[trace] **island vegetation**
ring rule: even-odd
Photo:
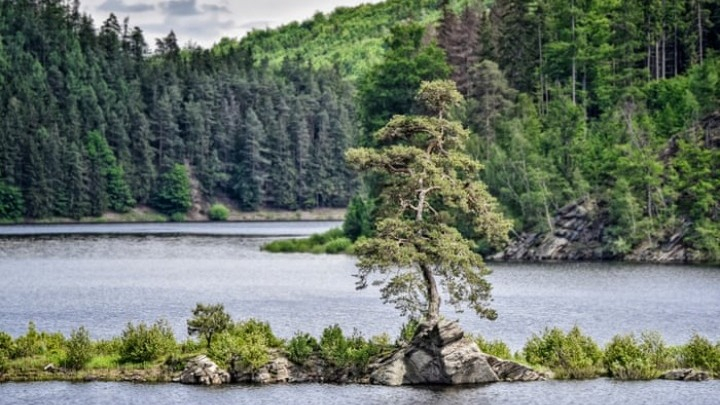
[[[258,371],[282,356],[298,367],[309,364],[322,370],[319,375],[327,382],[367,382],[367,373],[379,359],[411,341],[418,322],[408,322],[394,338],[386,334],[366,339],[356,331],[347,336],[338,325],[327,326],[317,338],[301,331],[286,340],[274,335],[269,324],[253,319],[233,322],[220,305],[204,305],[212,311],[201,311],[188,320],[188,325],[195,325],[219,307],[215,314],[230,319],[226,326],[215,331],[208,347],[207,335],[177,340],[166,321],[161,320],[149,325],[144,323],[128,324],[119,336],[108,339],[90,339],[91,331],[81,326],[67,335],[38,330],[31,321],[25,334],[15,338],[0,331],[0,382],[61,380],[74,381],[125,381],[168,382],[177,378],[189,360],[205,353],[222,368],[242,372],[248,369]],[[720,378],[720,342],[713,343],[705,337],[696,334],[684,345],[668,346],[658,333],[646,332],[639,335],[617,335],[602,348],[576,327],[566,332],[555,328],[543,331],[530,337],[522,349],[514,353],[501,341],[488,341],[477,335],[465,337],[474,341],[486,354],[532,366],[555,378],[566,379],[584,379],[605,376],[623,380],[644,380],[657,378],[669,370],[689,368]]]

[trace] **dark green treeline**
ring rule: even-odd
[[[602,236],[605,250],[619,258],[640,246],[656,247],[679,235],[697,260],[720,260],[720,23],[720,5],[717,1],[689,0],[638,1],[600,0],[495,0],[488,8],[484,2],[442,2],[442,16],[436,30],[438,43],[445,51],[454,79],[468,101],[463,113],[475,136],[470,152],[486,166],[482,178],[515,221],[517,230],[554,232],[552,217],[562,206],[580,199],[596,201],[605,226]]]
[[[258,66],[246,52],[229,50],[220,56],[207,50],[179,47],[173,33],[157,41],[152,55],[141,30],[117,19],[113,14],[96,29],[90,17],[79,12],[79,3],[56,0],[17,0],[0,2],[0,218],[60,216],[74,218],[99,215],[109,210],[124,212],[138,204],[153,204],[158,197],[157,183],[161,176],[181,164],[198,180],[203,193],[211,200],[220,193],[231,197],[244,211],[266,207],[286,209],[345,206],[354,190],[353,177],[345,167],[342,156],[357,131],[351,88],[333,71],[312,69],[303,60],[286,60],[279,69]]]

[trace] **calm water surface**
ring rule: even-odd
[[[185,338],[185,322],[196,302],[223,303],[236,320],[252,317],[268,321],[280,337],[291,337],[298,329],[318,336],[324,327],[336,323],[348,332],[356,329],[366,337],[386,332],[395,337],[403,321],[394,309],[381,303],[377,290],[354,291],[354,259],[346,256],[276,255],[260,252],[259,247],[270,239],[259,235],[302,235],[302,224],[267,223],[253,225],[252,232],[235,228],[232,234],[254,236],[204,236],[223,234],[206,229],[202,235],[182,235],[185,224],[167,227],[164,235],[100,235],[0,237],[0,329],[16,336],[24,333],[30,319],[42,330],[66,332],[83,324],[96,339],[118,336],[126,323],[167,318],[179,338]],[[529,336],[556,325],[565,329],[578,325],[602,345],[617,333],[657,330],[671,344],[684,343],[695,331],[715,341],[720,340],[720,269],[711,267],[603,264],[587,263],[530,265],[493,264],[494,305],[501,317],[493,323],[468,314],[445,313],[448,317],[460,319],[465,330],[493,339],[500,338],[519,351]],[[233,387],[216,390],[171,386],[141,386],[125,384],[0,384],[0,403],[44,402],[43,397],[64,403],[107,403],[120,397],[124,403],[207,401],[211,403],[276,403],[299,397],[298,403],[331,403],[357,399],[357,403],[501,403],[520,398],[527,403],[657,403],[686,395],[696,403],[714,403],[702,392],[720,392],[719,383],[677,384],[668,382],[622,383],[605,380],[578,383],[502,384],[463,390],[398,389],[314,385],[295,387]]]
[[[659,405],[672,404],[717,405],[720,381],[692,383],[662,381],[638,382],[620,382],[604,379],[587,381],[555,381],[531,383],[502,383],[469,388],[387,387],[351,385],[346,386],[309,384],[303,385],[193,387],[170,384],[156,385],[121,383],[85,383],[81,384],[57,383],[0,384],[0,403],[9,405],[34,403],[91,404],[175,404],[186,403],[209,404],[266,404],[270,405],[287,404],[359,404],[428,405],[457,404],[487,405],[492,404],[550,404]]]

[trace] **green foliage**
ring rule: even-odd
[[[526,343],[523,349],[523,356],[528,363],[547,367],[556,373],[557,378],[585,379],[597,376],[601,370],[602,358],[602,352],[592,339],[582,334],[580,330],[576,325],[566,334],[558,328],[548,329],[540,336],[534,334]]]
[[[72,331],[70,337],[65,343],[66,351],[66,356],[63,363],[65,367],[75,370],[79,370],[84,368],[89,363],[93,356],[93,345],[90,339],[89,333],[82,325],[81,327]]]
[[[14,351],[10,357],[15,359],[19,358],[46,355],[58,355],[62,353],[64,349],[65,338],[59,333],[55,333],[39,332],[33,322],[29,322],[28,329],[25,335],[18,337],[14,343]]]
[[[482,352],[502,359],[512,359],[512,354],[507,344],[500,340],[496,340],[488,341],[479,336],[474,340]]]
[[[151,326],[147,326],[143,321],[136,325],[128,323],[124,331],[122,332],[120,352],[120,361],[123,363],[142,363],[151,362],[171,353],[176,349],[176,342],[172,330],[167,321],[162,320],[158,320]]]
[[[616,335],[607,346],[604,352],[604,359],[605,365],[610,375],[615,378],[625,380],[644,380],[656,378],[658,371],[641,348],[635,337],[631,334],[622,336]]]
[[[315,234],[307,238],[291,239],[279,240],[268,243],[261,248],[264,250],[273,253],[308,253],[321,254],[325,253],[330,254],[347,253],[351,253],[353,249],[353,244],[349,239],[345,237],[342,229],[336,228],[321,234]]]
[[[395,116],[374,135],[379,149],[355,148],[348,151],[346,157],[350,166],[359,171],[378,176],[377,214],[374,237],[357,242],[355,249],[358,256],[358,288],[365,288],[373,274],[387,275],[380,293],[384,301],[395,305],[403,314],[422,315],[433,322],[438,319],[441,298],[435,278],[440,278],[440,284],[448,294],[450,303],[459,311],[465,304],[479,315],[493,319],[498,315],[486,305],[490,298],[490,285],[484,278],[489,272],[482,259],[474,250],[474,245],[455,228],[459,218],[467,219],[475,234],[498,246],[507,241],[510,224],[499,211],[497,204],[477,175],[482,166],[463,152],[469,133],[459,122],[447,120],[447,116],[462,97],[450,81],[422,83],[416,99],[431,116]]]
[[[391,35],[386,42],[387,50],[382,62],[374,66],[360,79],[358,93],[362,124],[368,135],[383,127],[395,114],[409,114],[417,107],[415,96],[421,82],[447,78],[451,71],[444,58],[444,52],[434,44],[423,44],[425,26],[418,24],[409,23],[405,25],[399,25],[391,28]],[[364,139],[364,144],[371,145],[374,140]]]
[[[297,332],[288,342],[285,349],[288,356],[288,359],[297,364],[304,364],[309,358],[313,354],[319,351],[320,347],[316,339],[309,334]]]
[[[416,333],[420,323],[416,318],[410,318],[402,325],[400,330],[399,335],[396,341],[396,345],[404,345],[410,343],[414,337]]]
[[[356,331],[348,338],[344,336],[341,328],[337,324],[324,329],[319,344],[321,356],[331,365],[342,368],[347,367],[353,367],[362,370],[366,368],[369,363],[370,359],[376,356],[388,348],[388,337],[367,341]]]
[[[225,205],[218,203],[212,205],[209,211],[208,216],[210,220],[215,221],[227,221],[228,217],[229,217],[230,211]]]
[[[0,220],[17,220],[22,217],[24,210],[24,203],[22,195],[19,188],[8,185],[0,180]]]
[[[343,333],[342,329],[337,325],[330,326],[324,329],[319,344],[322,357],[334,366],[342,367],[348,365],[348,352],[349,344]]]
[[[372,208],[372,204],[359,195],[355,195],[351,200],[347,210],[342,229],[344,234],[353,242],[362,237],[367,237],[371,236],[372,230],[371,216]]]
[[[338,238],[333,240],[329,242],[324,245],[324,252],[330,254],[346,253],[351,249],[352,245],[352,241],[350,239],[342,237],[344,238]]]
[[[0,373],[6,372],[7,365],[11,356],[15,351],[12,337],[8,334],[4,332],[0,331]]]
[[[166,172],[160,177],[158,187],[153,199],[153,206],[159,211],[167,215],[172,217],[173,221],[176,221],[175,214],[181,214],[184,221],[184,215],[190,208],[192,204],[190,184],[187,170],[184,165],[178,164],[174,164],[171,169]]]
[[[268,323],[263,322],[253,319],[251,319],[235,325],[228,331],[219,335],[216,343],[211,346],[210,351],[210,355],[220,363],[225,363],[233,357],[236,356],[244,367],[249,367],[251,370],[256,371],[270,360],[269,351],[272,348],[283,348],[284,342],[276,337],[273,333]]]
[[[192,311],[193,317],[187,321],[187,331],[190,336],[197,335],[201,336],[205,338],[208,350],[210,349],[213,336],[223,332],[231,326],[231,316],[225,310],[223,304],[209,305],[198,303]]]
[[[695,368],[713,373],[716,377],[720,375],[720,343],[714,345],[705,337],[694,334],[688,343],[681,348],[680,356],[681,356],[680,362],[682,366]]]
[[[178,212],[174,213],[170,216],[170,221],[173,222],[184,222],[188,219],[187,218],[186,214]]]

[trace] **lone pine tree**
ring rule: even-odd
[[[481,256],[475,252],[473,242],[465,238],[457,229],[458,221],[471,220],[474,234],[498,246],[507,240],[510,224],[499,211],[496,201],[478,178],[481,165],[464,152],[464,144],[470,133],[458,123],[447,118],[449,110],[461,102],[462,98],[452,81],[422,82],[417,99],[427,112],[425,116],[396,116],[374,135],[378,149],[358,148],[349,150],[346,156],[350,165],[358,171],[376,173],[380,176],[375,236],[358,242],[356,250],[359,259],[357,288],[365,288],[369,283],[380,285],[383,301],[394,304],[405,315],[422,315],[431,323],[438,322],[441,296],[436,277],[447,294],[447,301],[460,311],[465,305],[481,316],[493,319],[498,315],[486,305],[490,298],[491,286],[484,277],[490,273]]]

